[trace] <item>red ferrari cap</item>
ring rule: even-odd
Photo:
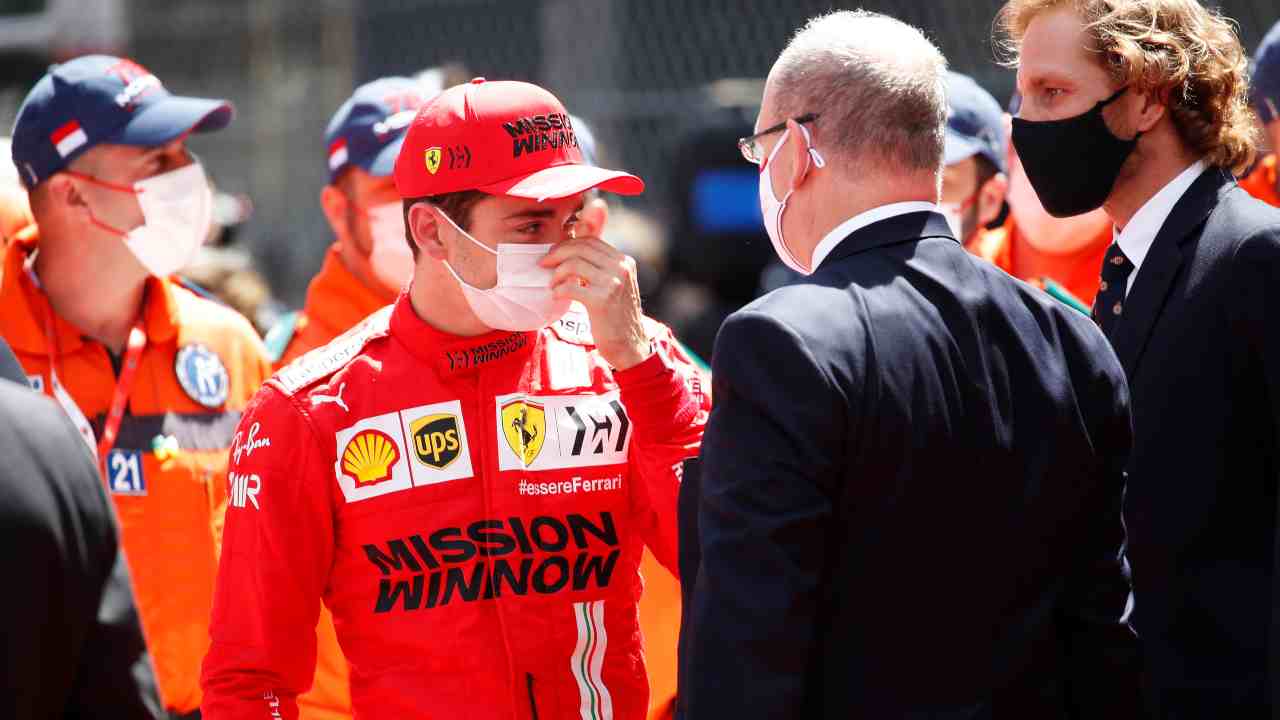
[[[530,83],[510,81],[489,82],[481,78],[446,90],[419,109],[408,130],[394,169],[394,180],[402,199],[472,190],[544,201],[566,197],[595,188],[626,195],[643,193],[645,183],[631,174],[585,165],[572,122],[560,101],[548,91]]]

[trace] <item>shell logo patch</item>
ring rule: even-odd
[[[363,487],[392,479],[392,467],[400,460],[400,451],[393,439],[387,434],[377,430],[369,429],[357,433],[347,444],[341,456],[341,465],[344,472],[355,481],[357,487]]]
[[[442,156],[442,151],[440,147],[433,147],[425,150],[425,164],[428,171],[432,175],[436,174],[440,167]]]
[[[532,464],[542,449],[546,438],[546,414],[544,405],[523,398],[510,401],[502,405],[500,414],[504,435],[511,449],[523,462],[525,466]]]

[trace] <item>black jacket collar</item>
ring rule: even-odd
[[[854,231],[839,243],[824,259],[815,272],[849,256],[875,248],[932,237],[943,237],[959,243],[954,237],[944,216],[937,212],[925,211],[918,211],[895,216],[878,221]]]

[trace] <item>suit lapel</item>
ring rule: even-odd
[[[1184,263],[1183,242],[1191,237],[1217,204],[1219,191],[1232,180],[1219,169],[1210,167],[1194,182],[1178,202],[1162,226],[1139,270],[1133,286],[1124,302],[1124,312],[1114,330],[1111,340],[1128,377],[1134,377],[1151,332],[1168,298],[1168,294]]]

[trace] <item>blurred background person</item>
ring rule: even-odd
[[[266,343],[277,369],[310,350],[325,344],[379,308],[393,302],[412,276],[413,258],[406,238],[402,207],[391,175],[409,123],[425,99],[421,82],[407,77],[386,77],[360,86],[333,116],[324,136],[329,180],[320,193],[322,211],[334,236],[319,274],[310,282],[304,309],[285,315],[267,335]],[[444,164],[470,162],[461,148],[446,148],[436,162]]]
[[[228,101],[171,95],[156,76],[131,60],[94,54],[53,66],[26,96],[13,129],[12,159],[27,190],[35,223],[6,248],[0,291],[0,333],[11,345],[33,386],[55,399],[98,460],[120,521],[122,541],[165,709],[181,716],[199,711],[198,667],[209,643],[208,626],[219,543],[228,494],[228,455],[241,410],[271,370],[258,335],[242,316],[177,286],[170,277],[187,264],[208,233],[212,200],[204,169],[186,147],[189,134],[223,129],[234,115]]]
[[[1006,194],[1008,185],[1002,109],[994,97],[968,76],[949,70],[946,80],[948,111],[945,139],[943,186],[940,205],[956,238],[968,246],[978,233],[1001,220],[1006,212]]]
[[[6,501],[0,504],[0,575],[13,583],[0,601],[4,640],[0,664],[0,716],[14,720],[108,717],[123,720],[149,720],[162,717],[152,666],[144,641],[123,552],[119,546],[114,516],[93,458],[65,414],[54,403],[32,391],[22,369],[4,339],[0,339],[0,484]]]
[[[1280,148],[1280,22],[1276,22],[1262,39],[1253,56],[1250,75],[1250,102],[1261,128],[1261,140],[1265,149],[1251,170],[1240,181],[1240,185],[1255,197],[1273,206],[1280,206],[1280,178],[1277,173],[1277,152]]]

